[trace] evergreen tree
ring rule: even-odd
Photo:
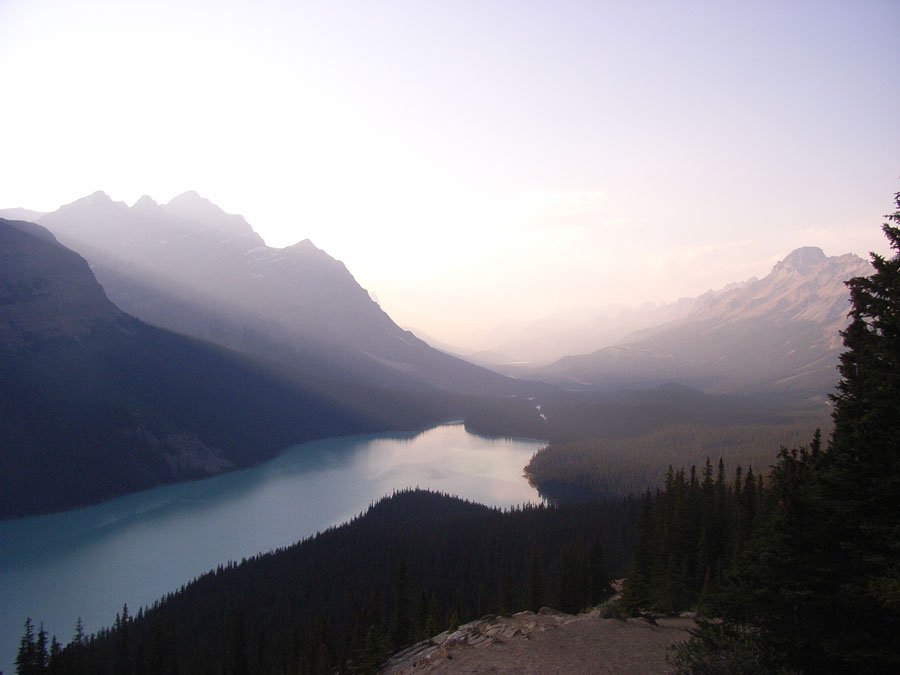
[[[835,662],[856,664],[870,670],[900,670],[900,192],[895,197],[896,212],[888,215],[883,230],[895,255],[890,260],[872,253],[873,274],[848,281],[851,298],[850,326],[843,333],[845,348],[840,364],[841,380],[833,397],[835,425],[828,452],[823,454],[815,495],[822,505],[822,527],[827,532],[826,571],[829,583],[835,588],[835,600],[843,609],[847,625],[826,635],[823,648],[832,654]]]
[[[729,624],[742,627],[753,626],[758,633],[766,662],[774,665],[787,663],[809,669],[818,659],[820,651],[816,636],[823,634],[825,622],[840,620],[828,610],[827,590],[820,581],[813,584],[810,576],[819,566],[823,543],[819,525],[819,514],[806,489],[815,467],[807,448],[782,449],[770,476],[769,497],[774,507],[755,536],[747,555],[742,556],[730,572],[726,585],[713,604],[713,611],[724,616]]]
[[[83,644],[85,637],[83,622],[81,616],[79,616],[76,621],[75,631],[72,640],[72,644],[79,646]]]
[[[124,604],[121,615],[117,614],[115,626],[116,628],[116,648],[115,652],[116,672],[125,673],[130,672],[130,650],[129,639],[131,618],[128,609],[127,604]]]
[[[60,660],[61,653],[62,651],[62,647],[57,639],[56,635],[53,635],[50,644],[48,668],[47,672],[52,674],[61,673]]]
[[[16,659],[16,671],[18,675],[34,675],[39,672],[37,665],[36,648],[33,623],[29,616],[25,622],[23,635],[21,639]]]
[[[390,640],[378,624],[371,624],[367,630],[364,641],[360,649],[355,652],[352,667],[352,673],[366,674],[376,673],[381,665],[392,654],[389,644]]]
[[[76,621],[75,630],[72,639],[69,644],[68,652],[71,655],[68,661],[71,665],[72,672],[79,673],[83,672],[84,668],[84,650],[86,640],[83,621],[80,615]],[[61,657],[65,655],[61,653]]]
[[[37,640],[35,646],[35,665],[38,673],[46,673],[49,663],[49,650],[48,635],[44,627],[43,622],[41,622],[37,636]]]

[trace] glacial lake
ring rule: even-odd
[[[111,624],[125,602],[132,613],[217,565],[281,547],[352,518],[381,497],[406,487],[430,488],[494,506],[511,506],[541,500],[523,476],[523,468],[544,441],[485,437],[467,433],[461,422],[417,432],[332,438],[295,446],[262,465],[203,480],[161,487],[92,506],[60,513],[0,522],[0,670],[11,674],[26,615],[43,624],[50,635],[56,634],[64,645],[71,638],[78,615],[89,633]]]

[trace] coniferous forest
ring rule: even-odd
[[[727,672],[892,673],[900,670],[900,193],[883,231],[895,253],[890,260],[873,254],[874,275],[849,280],[852,307],[849,327],[842,333],[846,349],[840,363],[841,381],[832,397],[834,428],[827,442],[817,435],[808,447],[781,450],[776,463],[761,486],[739,473],[729,488],[720,469],[711,486],[706,468],[699,485],[681,471],[668,475],[664,489],[645,499],[638,525],[639,536],[624,595],[627,604],[664,610],[699,602],[706,615],[721,621],[702,621],[696,635],[672,658],[682,672]],[[699,501],[716,510],[700,514],[700,524],[689,514]]]
[[[322,533],[292,547],[214,570],[147,609],[123,609],[109,629],[90,637],[77,636],[64,648],[53,648],[31,628],[23,637],[18,660],[20,673],[279,673],[372,672],[395,650],[489,613],[506,613],[549,606],[572,612],[597,604],[610,594],[609,581],[625,572],[639,502],[631,498],[561,507],[529,506],[504,512],[444,495],[414,489],[386,498],[346,525]]]
[[[702,614],[692,638],[670,654],[673,666],[681,673],[892,673],[900,671],[900,194],[883,230],[895,254],[889,259],[873,254],[873,275],[850,280],[851,310],[839,370],[842,378],[833,396],[833,429],[793,448],[781,447],[771,467],[727,466],[724,458],[662,471],[661,487],[643,494],[552,506],[531,506],[503,511],[416,489],[386,498],[349,523],[282,550],[214,570],[148,608],[123,608],[110,628],[87,637],[78,625],[66,646],[27,619],[17,660],[18,673],[278,673],[373,672],[392,651],[481,615],[552,606],[572,613],[608,598],[611,578],[627,575],[620,609],[626,613],[670,613],[694,607]]]

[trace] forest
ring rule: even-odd
[[[693,465],[698,467],[708,460],[722,459],[730,468],[740,465],[746,469],[752,469],[760,476],[767,472],[775,461],[779,445],[796,446],[810,439],[816,429],[828,424],[828,418],[810,415],[787,424],[743,425],[677,424],[639,435],[602,438],[566,443],[552,443],[536,454],[525,468],[526,476],[544,498],[556,501],[582,501],[616,495],[639,494],[660,484],[662,467]]]
[[[743,395],[727,394],[710,394],[674,382],[649,388],[624,389],[613,392],[591,391],[544,391],[535,396],[519,396],[477,400],[477,405],[469,405],[465,411],[466,428],[475,433],[504,436],[521,436],[545,439],[555,444],[562,444],[613,438],[627,438],[658,431],[668,426],[687,425],[719,426],[726,425],[788,425],[800,418],[822,416],[821,406],[770,394]],[[537,404],[541,406],[542,417],[536,409]]]
[[[600,603],[610,592],[609,581],[623,574],[631,548],[639,501],[629,498],[560,507],[531,506],[503,511],[435,493],[412,489],[381,500],[351,522],[284,549],[216,569],[148,608],[122,609],[110,628],[90,637],[78,635],[61,649],[31,626],[23,637],[17,662],[21,673],[276,673],[373,672],[386,657],[402,647],[484,615],[550,606],[572,612]]]
[[[900,401],[900,193],[883,231],[895,253],[891,259],[872,254],[873,275],[850,280],[851,309],[849,326],[842,332],[845,348],[839,367],[841,379],[832,397],[834,427],[827,442],[817,433],[806,447],[780,449],[776,463],[762,483],[737,474],[729,488],[721,465],[713,482],[706,467],[699,482],[694,473],[669,472],[663,489],[645,498],[638,526],[639,534],[624,593],[626,605],[664,610],[698,603],[708,619],[702,620],[694,637],[672,656],[680,672],[764,672],[895,673],[900,667]]]

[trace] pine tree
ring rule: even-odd
[[[128,609],[127,604],[124,604],[121,615],[117,614],[116,619],[116,649],[115,653],[116,669],[117,672],[125,673],[130,672],[130,650],[129,639],[131,618]]]
[[[381,665],[391,655],[390,640],[378,624],[371,624],[368,629],[361,648],[354,655],[352,672],[362,674],[376,673]]]
[[[77,646],[81,646],[83,644],[85,637],[83,622],[81,616],[79,616],[76,621],[75,631],[72,639],[72,643]]]
[[[23,635],[21,639],[16,659],[16,671],[18,675],[33,675],[39,672],[37,668],[36,648],[33,623],[29,616],[25,622]]]
[[[50,645],[48,666],[47,673],[56,673],[61,672],[59,659],[62,651],[62,647],[57,639],[56,635],[54,634],[51,639]]]
[[[83,672],[84,666],[84,650],[86,639],[82,618],[79,616],[76,621],[75,630],[69,646],[71,654],[69,661],[72,665],[73,671],[77,673]]]
[[[856,663],[870,671],[900,669],[900,192],[895,197],[896,212],[888,215],[883,230],[895,255],[890,260],[872,253],[873,274],[848,281],[851,298],[850,326],[843,333],[845,348],[840,364],[841,380],[833,397],[835,424],[828,453],[824,453],[816,497],[822,501],[823,525],[828,530],[827,573],[836,590],[836,599],[845,612],[847,626],[829,635],[824,648],[833,654],[835,661]]]

